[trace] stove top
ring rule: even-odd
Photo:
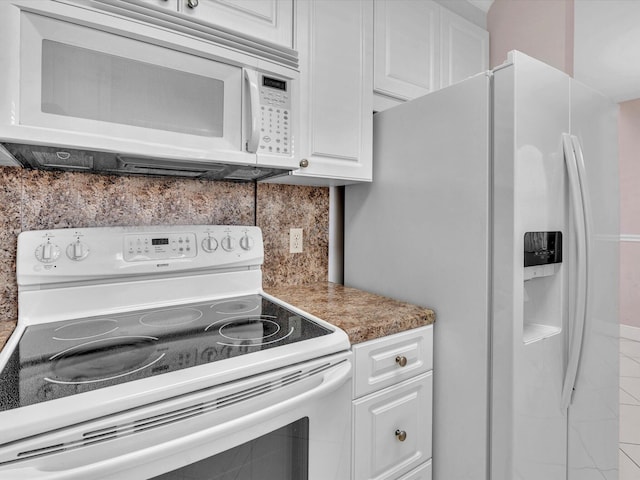
[[[240,384],[278,370],[311,362],[349,352],[349,338],[343,331],[263,292],[261,268],[265,254],[261,230],[254,226],[214,225],[165,225],[54,229],[22,232],[18,237],[16,269],[18,288],[18,326],[0,354],[0,424],[4,425],[5,443],[101,418],[169,401],[223,385]]]
[[[332,330],[258,294],[253,294],[211,301],[185,304],[118,314],[31,325],[26,328],[17,346],[0,374],[0,410],[7,410],[176,371],[187,368],[226,360],[331,334]]]

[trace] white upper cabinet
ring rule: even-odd
[[[293,48],[293,0],[140,0],[150,5],[158,6],[181,13],[196,21],[222,28],[245,36],[254,37],[260,41],[272,43],[289,48]]]
[[[293,44],[293,0],[178,0],[180,9],[183,13],[201,21],[217,25],[248,36],[253,36],[265,41],[292,48]]]
[[[376,92],[400,99],[405,100],[421,96],[439,88],[439,28],[439,4],[429,1],[417,2],[413,0],[374,0],[374,87]]]
[[[373,4],[366,0],[304,0],[296,3],[297,46],[300,62],[300,136],[296,151],[302,167],[289,177],[282,179],[282,183],[291,183],[325,185],[341,185],[362,181],[372,181],[372,56]]]
[[[441,13],[440,34],[441,56],[441,79],[440,86],[445,87],[488,69],[489,61],[489,33],[471,22],[442,8]]]
[[[374,0],[374,91],[376,95],[374,103],[375,110],[382,110],[403,101],[415,98],[488,69],[489,63],[488,59],[489,37],[488,32],[430,0]]]

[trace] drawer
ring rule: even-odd
[[[369,393],[376,391],[430,370],[432,369],[433,355],[433,324],[359,344],[353,346],[354,358],[354,398],[358,398]],[[406,359],[406,364],[402,367],[402,358]]]
[[[431,459],[407,474],[397,479],[399,480],[432,480],[432,470]]]
[[[432,452],[432,372],[430,371],[397,385],[374,393],[353,402],[354,416],[354,433],[353,448],[355,480],[394,480],[410,471],[431,458]]]

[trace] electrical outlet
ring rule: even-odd
[[[290,228],[290,253],[303,253],[303,228]]]

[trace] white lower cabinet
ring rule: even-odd
[[[406,480],[431,479],[433,373],[432,369],[433,345],[433,326],[426,326],[353,346],[355,371],[353,410],[354,433],[353,438],[353,480]],[[385,376],[385,382],[379,382],[381,375]]]
[[[432,480],[432,470],[431,459],[410,472],[406,475],[397,480]]]

